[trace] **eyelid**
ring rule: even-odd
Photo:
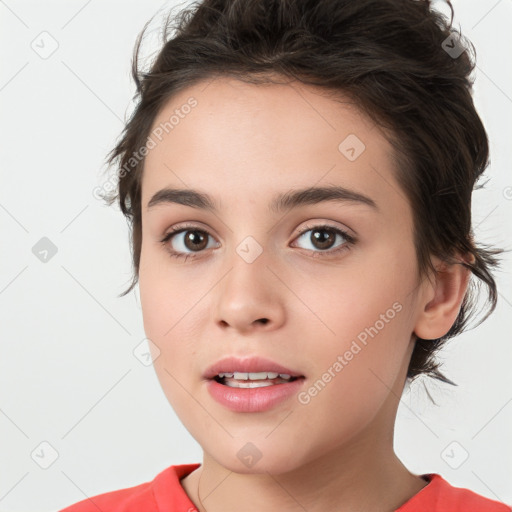
[[[316,220],[314,221],[309,221],[305,226],[296,229],[293,236],[296,237],[311,229],[325,227],[338,230],[340,231],[350,239],[357,241],[357,236],[352,229],[331,224],[331,221],[323,220]],[[203,231],[213,237],[209,228],[201,227],[201,223],[198,221],[181,223],[171,227],[164,237],[168,236],[170,234],[176,234],[186,229]]]
[[[306,225],[296,230],[296,235],[294,236],[299,236],[308,231],[312,229],[319,228],[328,228],[339,231],[345,236],[349,239],[355,241],[357,240],[357,236],[354,231],[344,226],[340,226],[332,223],[332,221],[322,220],[316,220],[312,222],[308,221]]]

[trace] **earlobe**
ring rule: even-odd
[[[436,265],[437,273],[428,282],[423,302],[418,305],[419,312],[414,331],[419,338],[426,339],[436,339],[445,335],[450,329],[456,320],[469,283],[471,271],[460,263],[449,264],[438,260]],[[474,262],[474,257],[470,255],[469,261]]]

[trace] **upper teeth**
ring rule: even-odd
[[[219,373],[220,378],[226,377],[227,378],[232,378],[240,380],[253,380],[274,379],[278,377],[278,376],[283,379],[290,379],[292,375],[286,374],[280,374],[273,372],[237,372],[229,373]]]

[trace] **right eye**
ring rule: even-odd
[[[183,258],[196,257],[198,252],[202,252],[204,249],[211,248],[211,244],[208,244],[208,237],[212,236],[206,231],[196,226],[178,226],[171,229],[160,242],[163,244],[172,257]],[[185,252],[189,250],[192,252]]]

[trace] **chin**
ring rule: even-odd
[[[276,475],[292,471],[301,465],[300,461],[290,459],[290,449],[282,446],[279,450],[269,447],[257,451],[254,444],[247,443],[237,450],[234,458],[226,458],[226,451],[223,450],[220,457],[216,458],[214,453],[210,452],[213,457],[221,465],[228,470],[240,474],[271,474]],[[265,455],[268,450],[269,454]]]

